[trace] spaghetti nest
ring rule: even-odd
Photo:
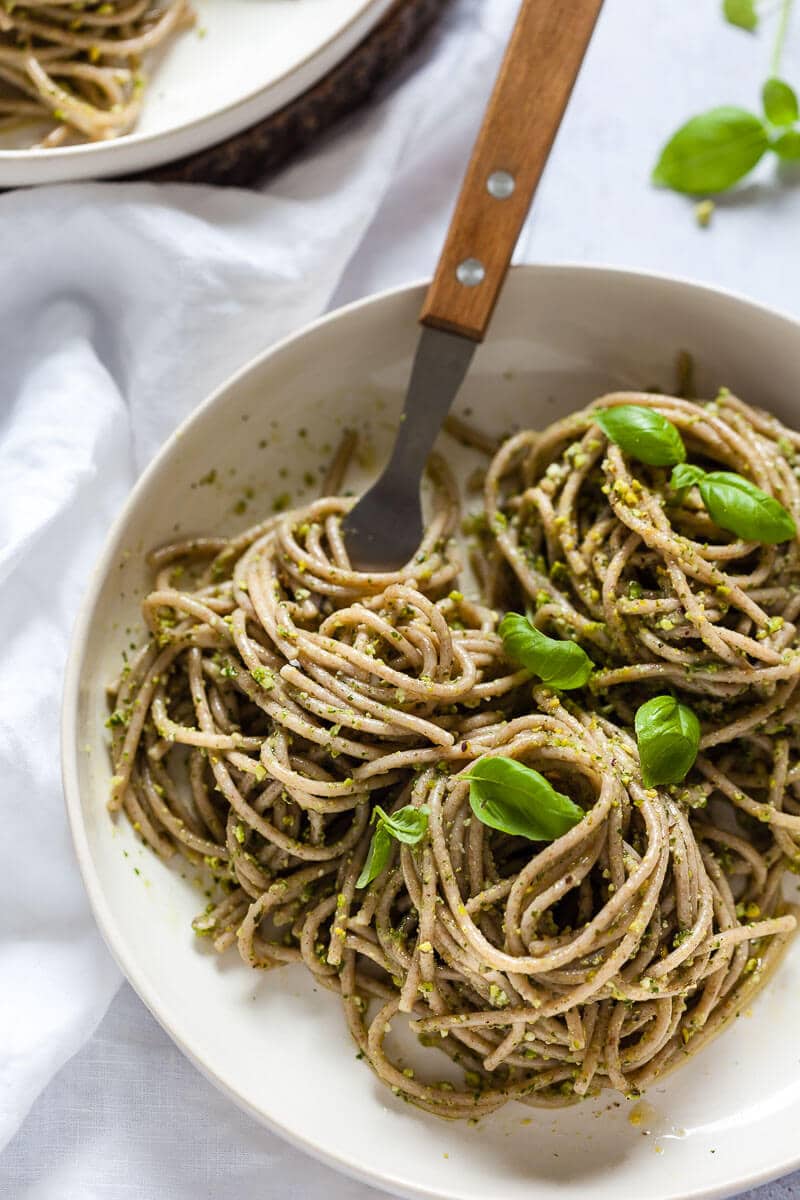
[[[602,668],[593,681],[626,723],[632,722],[632,700],[667,687],[685,693],[704,721],[704,746],[711,746],[765,727],[800,702],[800,647],[797,624],[800,607],[800,547],[796,538],[774,546],[740,539],[715,525],[694,486],[677,492],[670,484],[670,468],[650,467],[629,458],[605,436],[593,418],[598,409],[630,404],[654,409],[678,428],[691,459],[710,470],[737,471],[784,505],[800,522],[799,435],[724,391],[714,402],[702,404],[661,395],[617,393],[537,434],[525,431],[507,441],[494,459],[486,482],[486,508],[498,552],[514,573],[509,600],[536,608],[539,627],[579,639]]]
[[[142,57],[167,43],[176,33],[191,26],[195,19],[188,0],[86,0],[78,5],[70,0],[27,0],[6,4],[0,10],[0,130],[5,131],[20,125],[43,131],[38,146],[50,148],[81,140],[95,141],[116,138],[131,131],[139,116],[144,79],[141,70]]]
[[[497,611],[454,590],[461,563],[452,537],[459,517],[455,490],[441,464],[433,464],[439,485],[435,510],[416,560],[396,574],[364,574],[350,566],[339,523],[349,501],[327,498],[230,539],[196,539],[162,548],[150,557],[156,579],[142,607],[151,636],[114,688],[112,809],[122,808],[154,852],[210,869],[220,892],[193,924],[220,952],[235,944],[247,965],[263,968],[302,962],[318,982],[339,994],[360,1053],[397,1094],[443,1117],[477,1117],[512,1099],[535,1105],[563,1105],[602,1088],[638,1090],[704,1044],[769,976],[796,922],[780,901],[780,884],[800,811],[785,795],[793,780],[788,741],[754,740],[751,761],[703,758],[690,806],[678,793],[643,787],[633,736],[598,710],[562,699],[505,658]],[[550,844],[504,833],[483,823],[471,808],[468,772],[476,761],[498,755],[532,769],[569,794],[585,816]],[[388,857],[370,883],[363,883],[378,807],[390,816],[406,809],[425,815],[424,834],[413,845],[391,840]],[[418,1075],[390,1035],[397,1014],[405,1015],[423,1044],[443,1051]]]

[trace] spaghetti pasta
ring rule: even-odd
[[[780,896],[785,870],[800,865],[800,783],[793,702],[796,672],[775,670],[794,646],[796,543],[765,548],[718,535],[691,496],[668,508],[664,479],[608,445],[588,409],[540,435],[524,432],[501,445],[487,473],[480,597],[469,600],[455,587],[462,570],[457,487],[441,459],[430,462],[436,500],[418,556],[397,573],[360,573],[349,562],[339,523],[350,501],[328,497],[229,539],[195,539],[164,547],[150,557],[156,579],[142,609],[151,636],[114,687],[112,809],[122,808],[153,851],[209,867],[220,893],[193,925],[222,952],[233,945],[253,968],[303,963],[318,983],[338,993],[359,1052],[394,1092],[441,1117],[479,1117],[511,1099],[534,1105],[563,1106],[604,1088],[637,1093],[704,1045],[769,977],[795,928],[795,914]],[[659,406],[705,461],[745,467],[764,488],[777,487],[797,512],[798,492],[792,459],[800,438],[728,396],[713,409],[665,397],[636,396],[636,404]],[[504,833],[479,820],[470,802],[470,769],[492,755],[515,760],[568,794],[584,815],[568,832],[547,844]],[[703,748],[684,786],[646,787],[641,776],[628,692],[666,679],[702,711]],[[508,660],[498,628],[500,609],[527,604],[533,621],[557,636],[578,638],[601,665],[592,686],[567,696],[536,683],[528,669]],[[375,806],[390,814],[412,808],[426,819],[417,844],[392,841],[387,861],[366,886],[358,886],[374,834]],[[452,1065],[418,1074],[387,1036],[396,1017],[406,1017],[424,1045],[444,1051]],[[718,696],[750,706],[750,714],[719,722]],[[668,636],[650,637],[645,616],[676,618]],[[647,609],[624,606],[634,579]]]
[[[621,393],[601,398],[591,407],[551,426],[540,436],[526,431],[507,441],[496,456],[486,479],[486,508],[496,547],[530,603],[538,608],[536,624],[578,638],[604,666],[593,681],[627,722],[631,720],[630,700],[653,686],[680,687],[717,728],[706,730],[705,746],[738,737],[787,705],[800,679],[800,652],[795,645],[800,604],[800,548],[796,538],[779,546],[743,541],[717,528],[692,488],[684,496],[669,486],[669,469],[634,463],[602,433],[593,416],[601,409],[633,403],[660,412],[679,430],[692,457],[713,468],[741,471],[769,495],[775,495],[800,522],[800,483],[796,472],[800,436],[724,391],[709,405],[658,395]]]

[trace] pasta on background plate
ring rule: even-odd
[[[0,133],[31,130],[31,145],[45,150],[85,140],[98,141],[115,138],[131,132],[138,120],[146,79],[143,57],[166,45],[176,34],[194,25],[194,13],[188,0],[86,0],[78,5],[72,0],[26,0],[0,7]]]

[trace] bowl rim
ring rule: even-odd
[[[247,1114],[298,1149],[351,1178],[414,1200],[458,1200],[458,1193],[435,1190],[355,1164],[348,1157],[320,1148],[303,1134],[256,1109],[241,1093],[217,1074],[171,1022],[169,1014],[159,1009],[158,997],[139,973],[106,899],[93,862],[87,828],[82,818],[78,763],[80,754],[77,716],[82,667],[90,631],[90,619],[130,515],[149,488],[151,480],[187,429],[218,404],[249,375],[259,370],[272,358],[311,334],[341,320],[349,320],[361,310],[426,289],[431,279],[419,279],[375,292],[331,310],[263,349],[213,390],[170,433],[140,475],[112,523],[88,579],[71,634],[62,690],[60,752],[63,794],[75,857],[96,925],[106,945],[123,974],[158,1023],[200,1073]],[[664,284],[706,295],[712,301],[723,299],[775,319],[800,333],[800,320],[779,308],[753,300],[736,290],[706,284],[683,276],[632,268],[564,261],[513,265],[514,276],[531,273],[543,277],[567,274],[577,278],[606,277],[639,285]],[[800,1143],[797,1149],[781,1160],[688,1193],[682,1188],[661,1196],[660,1200],[718,1200],[779,1178],[800,1167]]]

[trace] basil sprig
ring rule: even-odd
[[[772,148],[779,157],[785,161],[796,161],[800,159],[800,131],[794,129],[790,129],[781,134],[772,145]]]
[[[793,88],[783,80],[773,76],[767,79],[762,90],[762,102],[766,118],[774,125],[780,127],[793,126],[800,115],[797,96]]]
[[[376,826],[367,857],[356,884],[359,889],[365,887],[380,874],[389,861],[392,839],[411,845],[419,843],[424,836],[428,826],[428,809],[425,805],[418,807],[408,805],[389,815],[378,805],[372,812],[371,823]]]
[[[706,472],[700,467],[690,464],[679,464],[673,469],[670,486],[679,491],[696,484],[707,511],[717,525],[748,541],[775,544],[792,539],[796,534],[795,522],[789,512],[776,500],[745,478],[735,473],[723,471]]]
[[[664,147],[651,177],[655,183],[683,193],[698,195],[725,191],[747,175],[768,152],[772,152],[780,159],[800,159],[800,132],[794,126],[800,116],[800,106],[794,89],[778,75],[793,0],[781,0],[781,16],[778,21],[772,60],[772,73],[762,87],[761,97],[763,116],[739,107],[725,106],[717,107],[693,117],[677,130]],[[755,0],[723,0],[723,13],[729,23],[751,32],[758,27],[758,15]],[[706,200],[702,208],[697,210],[700,224],[708,224]]]
[[[581,687],[587,682],[594,668],[594,664],[582,647],[573,641],[553,639],[536,629],[526,617],[516,613],[507,613],[500,624],[499,631],[506,655],[536,675],[546,684],[559,690],[569,690]]]
[[[652,182],[686,194],[721,193],[731,187],[755,167],[769,147],[770,139],[766,126],[760,117],[744,109],[731,106],[719,106],[692,118],[677,130],[664,147],[652,175]]]
[[[686,451],[679,431],[673,424],[655,409],[638,405],[622,405],[592,411],[591,415],[609,439],[620,447],[629,456],[648,465],[657,466],[670,466],[686,461]]]
[[[692,709],[682,704],[669,695],[661,695],[653,698],[638,708],[635,717],[635,726],[643,783],[648,787],[682,782],[695,761],[700,742],[700,727],[698,719]]]
[[[524,837],[534,841],[552,841],[566,833],[584,817],[584,811],[568,797],[556,791],[540,773],[508,757],[492,756],[479,759],[469,771],[471,811],[482,823],[501,832]]]
[[[726,20],[731,24],[751,32],[757,28],[758,22],[758,16],[755,5],[755,0],[723,0],[723,12]]]

